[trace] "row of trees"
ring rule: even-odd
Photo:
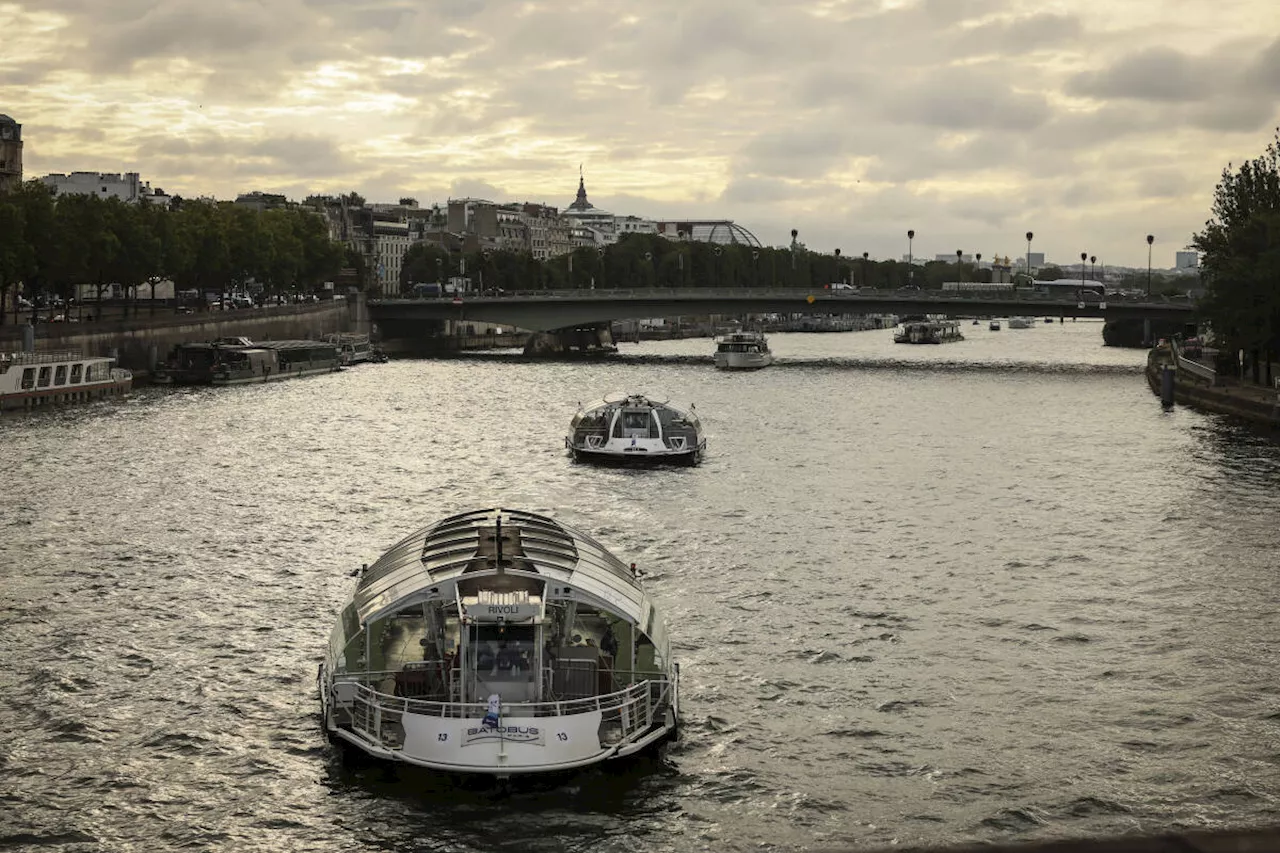
[[[0,307],[22,282],[24,295],[34,300],[48,295],[70,300],[79,285],[93,285],[99,298],[110,284],[120,284],[133,299],[166,278],[175,282],[178,289],[220,293],[253,279],[270,295],[307,290],[332,277],[348,262],[343,246],[330,240],[324,219],[307,209],[277,209],[260,211],[226,202],[176,200],[173,210],[87,195],[67,195],[55,199],[50,189],[36,180],[0,196]],[[6,320],[0,308],[0,324]]]
[[[1191,243],[1201,254],[1201,268],[1207,290],[1200,311],[1210,323],[1228,362],[1240,368],[1238,353],[1245,352],[1245,366],[1257,381],[1273,382],[1271,365],[1280,351],[1280,128],[1262,156],[1244,163],[1235,172],[1228,163],[1215,190],[1212,217]]]
[[[866,257],[811,253],[799,242],[792,248],[751,247],[743,244],[718,245],[699,242],[673,242],[656,235],[630,234],[604,249],[584,248],[541,262],[526,253],[502,251],[457,254],[429,244],[414,244],[405,256],[401,271],[401,291],[406,292],[415,283],[436,281],[466,274],[478,288],[510,290],[571,289],[624,289],[662,287],[791,287],[820,289],[835,282],[884,289],[898,288],[913,284],[924,289],[939,289],[945,281],[991,281],[991,271],[969,263],[932,261],[912,267],[904,262],[871,260]]]

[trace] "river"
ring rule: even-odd
[[[1015,331],[964,325],[967,341],[934,347],[892,344],[890,332],[772,335],[777,364],[754,374],[714,371],[708,339],[623,344],[618,357],[593,363],[528,363],[510,352],[362,366],[336,374],[256,387],[138,390],[125,400],[0,419],[0,847],[57,846],[69,851],[490,851],[800,850],[1115,833],[1277,822],[1280,764],[1275,558],[1280,539],[1280,448],[1241,425],[1180,407],[1164,412],[1141,375],[1145,352],[1103,348],[1099,322],[1068,322]],[[455,788],[429,773],[342,760],[321,734],[314,680],[329,629],[357,568],[415,528],[464,509],[493,504],[544,512],[588,531],[639,570],[665,612],[682,673],[683,737],[659,755],[546,783]],[[613,470],[571,463],[561,441],[576,406],[620,389],[696,405],[709,437],[706,461],[693,469]]]

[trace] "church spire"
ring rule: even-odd
[[[569,207],[574,210],[585,210],[590,209],[594,206],[588,201],[581,164],[580,165],[580,181],[575,201]]]

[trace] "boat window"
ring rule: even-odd
[[[536,663],[534,626],[514,626],[476,625],[472,648],[475,652],[475,673],[487,682],[504,679],[515,679],[526,680],[529,672]]]
[[[72,365],[70,377],[70,384],[78,384],[81,382],[83,370],[83,364],[77,363]]]
[[[58,365],[55,372],[54,385],[59,386],[66,384],[67,378],[67,365]]]
[[[21,389],[30,389],[34,387],[35,381],[35,376],[36,368],[24,368],[21,383]]]
[[[39,367],[38,387],[42,388],[50,386],[52,373],[52,366],[45,366],[40,368]]]
[[[636,429],[646,429],[649,424],[649,413],[646,411],[628,411],[624,413],[624,428],[629,430]]]

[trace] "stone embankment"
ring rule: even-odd
[[[33,328],[36,351],[72,350],[88,355],[115,355],[120,366],[134,371],[136,384],[145,383],[149,372],[179,343],[207,341],[222,337],[244,337],[255,340],[320,339],[331,333],[369,330],[363,300],[350,300],[185,314],[142,314],[126,319],[104,321],[0,326],[0,351],[22,350],[24,330]]]
[[[1209,411],[1238,417],[1260,426],[1280,428],[1280,389],[1257,384],[1246,380],[1217,374],[1212,366],[1190,357],[1181,351],[1176,341],[1169,341],[1158,346],[1149,352],[1146,375],[1150,388],[1167,403],[1178,403]],[[1165,369],[1172,370],[1172,387],[1166,389],[1164,375]]]

